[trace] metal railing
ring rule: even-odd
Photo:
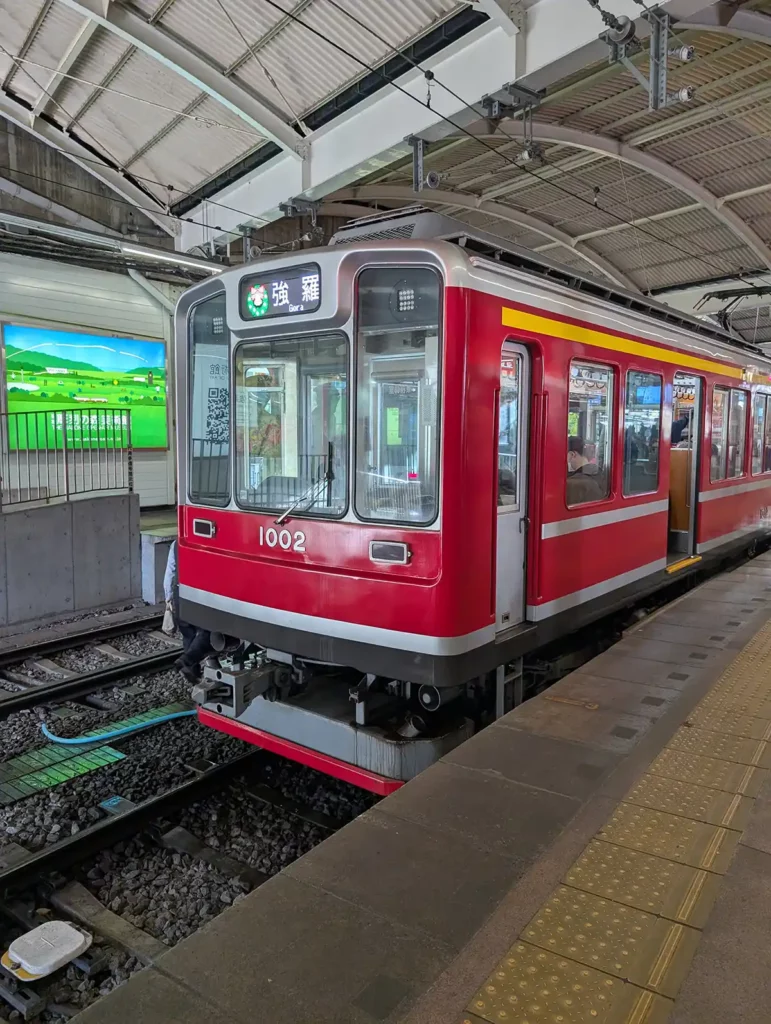
[[[133,453],[131,443],[131,415],[129,409],[107,408],[73,408],[67,409],[4,413],[0,415],[0,498],[3,506],[34,502],[64,501],[99,492],[131,492],[133,488]]]

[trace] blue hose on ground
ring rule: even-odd
[[[97,735],[68,738],[59,737],[50,732],[46,724],[42,722],[41,727],[43,735],[52,742],[64,745],[82,745],[100,743],[118,738],[148,728],[181,718],[193,716],[197,714],[196,710],[185,711],[172,713],[144,723],[140,723],[110,732]]]

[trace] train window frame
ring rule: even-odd
[[[663,412],[664,386],[664,375],[642,367],[630,366],[625,370],[624,381],[624,391],[623,414],[621,422],[622,436],[621,495],[624,499],[641,497],[657,493],[661,485],[661,435]],[[627,491],[627,457],[628,451],[626,442],[627,420],[629,406],[630,378],[632,374],[642,374],[650,378],[655,378],[658,382],[659,393],[658,412],[656,423],[658,434],[658,444],[656,464],[655,486],[642,491]]]
[[[441,515],[443,492],[444,412],[446,319],[444,306],[446,298],[447,281],[440,268],[433,264],[424,262],[378,261],[363,264],[357,269],[353,284],[353,310],[350,343],[352,354],[352,372],[353,394],[350,404],[351,426],[351,463],[349,468],[351,493],[350,510],[357,521],[371,525],[396,527],[405,530],[426,530],[435,526]],[[431,519],[420,521],[365,516],[357,507],[359,448],[359,383],[360,363],[359,336],[360,308],[359,304],[360,282],[363,273],[375,270],[408,271],[415,270],[427,270],[433,273],[439,285],[437,335],[437,388],[435,426],[437,436],[435,454],[435,509]]]
[[[615,471],[616,439],[618,431],[617,414],[616,410],[619,404],[617,390],[621,373],[619,365],[596,360],[577,357],[570,359],[568,366],[567,408],[565,441],[566,447],[565,460],[569,451],[570,425],[570,382],[574,365],[580,365],[584,367],[595,367],[609,374],[607,422],[607,464],[605,468],[606,492],[602,497],[572,504],[568,502],[567,486],[569,478],[566,473],[563,489],[563,498],[566,509],[572,510],[612,503],[616,496],[613,477]]]
[[[727,479],[727,455],[728,451],[727,438],[728,413],[730,415],[730,396],[731,388],[725,385],[714,384],[712,390],[712,399],[710,409],[710,434],[709,438],[710,448],[710,483],[721,483]],[[715,399],[718,394],[723,395],[724,407],[724,421],[722,429],[721,443],[722,447],[720,463],[721,463],[722,475],[714,476],[715,462],[711,454],[711,449],[715,446],[714,433]]]
[[[352,405],[350,391],[352,368],[351,356],[352,344],[348,331],[341,329],[317,329],[288,330],[280,335],[240,339],[233,348],[231,356],[231,373],[233,382],[232,417],[232,460],[231,481],[232,499],[239,510],[258,515],[279,516],[287,512],[286,508],[245,504],[240,498],[236,462],[238,454],[237,433],[237,386],[236,369],[239,352],[245,347],[266,342],[277,344],[293,341],[301,342],[322,336],[326,337],[337,336],[346,343],[347,350],[345,364],[347,379],[347,412],[345,422],[347,432],[346,441],[343,447],[346,473],[345,502],[343,510],[335,514],[318,514],[315,503],[310,510],[296,509],[291,510],[291,519],[298,519],[325,522],[341,521],[347,517],[351,508],[351,459]]]
[[[728,443],[726,447],[726,480],[738,480],[748,475],[747,464],[748,447],[747,443],[748,431],[748,415],[751,411],[751,395],[747,389],[737,388],[730,388],[728,427]],[[739,466],[739,472],[728,475],[728,458],[731,445],[731,433],[733,422],[735,404],[738,400],[739,395],[743,396],[744,405],[743,416],[738,420],[742,427],[742,448]]]
[[[756,391],[752,396],[751,420],[752,430],[750,468],[752,477],[768,476],[771,472],[771,464],[767,470],[762,468],[766,462],[766,451],[771,449],[771,425],[768,420],[771,413],[771,393]],[[757,423],[755,414],[756,408],[759,403],[764,407],[763,420],[761,426],[760,436],[756,438],[756,429]],[[759,451],[760,469],[755,469],[755,442],[759,441]]]
[[[196,507],[223,509],[229,507],[233,499],[233,448],[234,434],[232,376],[232,335],[227,323],[226,313],[223,321],[228,373],[228,406],[226,419],[228,435],[228,451],[225,462],[227,469],[227,494],[222,501],[207,501],[195,496],[192,489],[193,472],[192,467],[193,455],[192,430],[195,389],[194,382],[195,356],[194,350],[195,342],[193,335],[195,313],[202,306],[214,299],[224,300],[226,310],[226,290],[220,289],[210,295],[206,295],[190,307],[186,315],[187,369],[186,375],[187,395],[186,410],[187,414],[186,429],[187,452],[186,457],[186,490],[187,500]]]

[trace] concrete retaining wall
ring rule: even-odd
[[[8,627],[95,608],[141,597],[140,528],[139,495],[131,494],[102,496],[23,510],[11,510],[0,514],[0,631],[8,631]]]

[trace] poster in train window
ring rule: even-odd
[[[141,449],[164,449],[168,447],[166,354],[163,342],[61,331],[7,324],[3,331],[5,345],[7,408],[9,413],[42,414],[37,416],[11,417],[25,435],[24,447],[62,446],[62,435],[66,433],[67,443],[76,447],[96,448],[124,432],[130,417],[132,445]]]

